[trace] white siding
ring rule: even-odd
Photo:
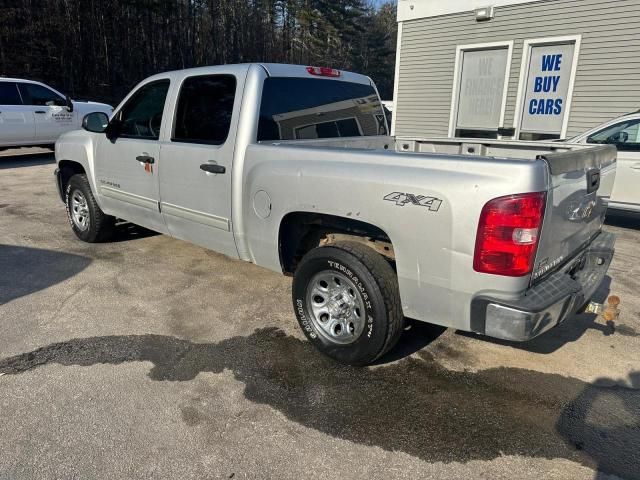
[[[396,134],[400,136],[418,136],[447,135],[448,131],[456,51],[458,45],[514,40],[514,47],[504,127],[512,127],[514,118],[524,40],[571,35],[583,35],[568,128],[568,136],[575,135],[616,116],[640,109],[640,0],[544,0],[535,2],[495,8],[495,19],[487,22],[476,22],[473,11],[403,22],[403,31],[400,48],[397,102],[395,109]]]

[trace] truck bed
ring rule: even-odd
[[[406,153],[422,153],[477,156],[510,159],[518,159],[535,160],[538,155],[569,152],[597,148],[593,145],[572,144],[557,142],[531,142],[511,140],[450,138],[446,137],[418,138],[406,138],[386,136],[370,136],[366,137],[336,138],[304,140],[294,140],[270,142],[261,142],[266,144],[312,146],[332,148],[345,148],[375,150],[387,150]]]
[[[576,254],[600,232],[615,177],[616,148],[610,145],[598,146],[549,142],[530,142],[490,139],[414,138],[396,138],[388,136],[374,136],[334,139],[297,140],[274,142],[275,145],[333,149],[371,150],[388,153],[390,163],[399,154],[423,157],[425,162],[448,159],[474,158],[487,163],[486,169],[500,168],[499,161],[545,162],[548,172],[546,213],[536,259],[536,266],[531,279],[531,286],[549,275],[574,258]]]

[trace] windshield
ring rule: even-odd
[[[381,102],[373,86],[362,84],[323,79],[273,77],[265,80],[262,99],[258,132],[258,141],[331,138],[388,135],[385,117]]]

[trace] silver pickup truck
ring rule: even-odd
[[[56,144],[56,181],[74,233],[86,242],[107,241],[118,218],[293,276],[292,297],[294,312],[307,338],[321,351],[340,362],[359,365],[371,363],[393,347],[403,330],[405,317],[503,339],[525,341],[546,331],[586,305],[603,278],[613,255],[614,237],[601,229],[615,174],[616,151],[614,147],[450,139],[398,139],[390,137],[376,87],[368,77],[327,68],[266,64],[250,64],[209,67],[165,73],[146,79],[128,95],[110,118],[98,112],[85,117],[82,130],[64,134]]]

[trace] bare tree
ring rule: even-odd
[[[78,98],[86,96],[116,103],[142,78],[161,71],[207,65],[255,61],[315,64],[355,70],[368,74],[379,84],[384,95],[390,95],[393,87],[393,66],[395,51],[395,5],[391,3],[376,9],[364,0],[0,0],[0,75],[23,77],[42,80]]]

